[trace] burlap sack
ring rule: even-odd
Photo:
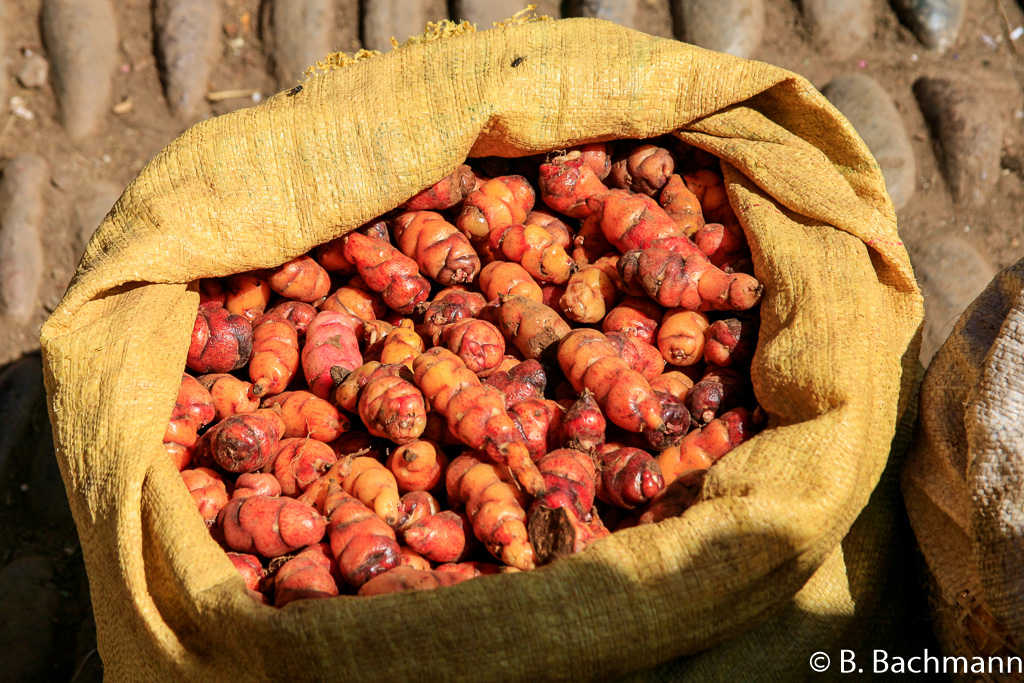
[[[42,340],[55,441],[89,569],[101,654],[113,678],[298,678],[515,680],[564,678],[604,680],[707,648],[754,626],[790,602],[819,566],[837,560],[837,547],[869,499],[887,460],[895,427],[912,391],[922,304],[878,166],[847,122],[803,79],[780,69],[633,32],[597,19],[522,24],[430,41],[329,71],[256,107],[196,125],[167,147],[134,181],[99,228],[63,301],[43,329]],[[759,347],[752,371],[756,394],[770,416],[770,428],[715,466],[699,503],[681,518],[617,533],[579,555],[534,572],[487,577],[442,590],[377,598],[311,601],[279,610],[253,604],[231,564],[210,538],[160,442],[178,387],[198,299],[192,281],[281,263],[385,211],[442,177],[468,156],[531,154],[588,141],[671,133],[724,158],[728,191],[752,246],[755,271],[765,286]]]
[[[930,574],[936,629],[946,654],[970,657],[998,652],[1024,658],[1024,522],[1024,330],[1024,260],[1000,272],[984,292],[963,312],[950,336],[930,364],[922,386],[918,429],[904,476],[903,487],[908,513]],[[1020,673],[1005,680],[1024,680]],[[989,612],[1000,624],[990,623]]]

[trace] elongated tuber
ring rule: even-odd
[[[298,334],[291,322],[275,314],[269,313],[260,316],[253,321],[252,357],[249,366],[249,375],[253,382],[252,393],[256,396],[275,395],[284,391],[298,370],[299,362],[299,349]]]
[[[375,512],[390,528],[398,523],[400,516],[399,504],[400,498],[396,481],[394,475],[373,457],[360,456],[352,459],[350,473],[341,481],[344,492],[355,497]]]
[[[318,542],[324,536],[326,521],[317,511],[310,506],[289,498],[277,497],[251,496],[230,501],[219,513],[217,522],[223,531],[225,542],[235,551],[246,553],[254,552],[269,558],[281,556]]]
[[[704,356],[706,332],[710,324],[705,314],[680,308],[673,308],[665,312],[658,334],[657,341],[658,347],[665,361],[675,366],[688,366],[699,362]]]
[[[723,367],[729,367],[735,365],[741,365],[751,360],[756,346],[759,326],[756,320],[745,318],[731,318],[713,322],[705,332],[704,358],[708,362]]]
[[[501,331],[527,359],[536,359],[553,366],[558,342],[571,332],[571,328],[555,311],[531,298],[514,295],[499,296],[499,305],[487,314],[498,326]]]
[[[388,439],[397,444],[409,443],[421,435],[426,425],[426,407],[423,395],[414,383],[412,372],[404,365],[380,365],[369,375],[365,384],[359,393],[358,404],[358,413],[367,429],[372,435]]]
[[[335,597],[339,594],[337,585],[331,574],[329,560],[317,552],[303,551],[280,566],[274,577],[274,606],[280,608],[298,599],[321,599]]]
[[[283,438],[307,437],[324,442],[331,442],[350,428],[349,420],[327,401],[318,397],[307,391],[299,390],[282,393],[264,400],[263,404],[264,408],[276,408],[280,413],[285,426]]]
[[[584,388],[590,389],[607,419],[627,431],[662,430],[666,429],[659,401],[642,375],[630,369],[604,335],[594,330],[583,328],[574,330],[561,341],[558,352],[558,359],[562,369],[576,391],[581,393]]]
[[[246,585],[247,589],[255,591],[259,589],[262,580],[265,575],[265,571],[258,557],[252,554],[232,552],[228,552],[227,555],[241,575]]]
[[[407,545],[422,556],[434,562],[444,563],[465,560],[472,546],[467,540],[473,537],[468,519],[455,512],[448,510],[424,517],[405,527],[403,537]]]
[[[590,389],[584,388],[578,400],[574,402],[564,416],[561,426],[561,439],[565,446],[569,448],[590,452],[605,442],[606,421]]]
[[[374,577],[400,565],[401,555],[394,531],[384,521],[357,499],[346,493],[340,487],[332,486],[328,491],[325,506],[329,521],[327,532],[332,552],[338,565],[343,581],[358,588]]]
[[[585,219],[592,212],[587,203],[588,198],[605,192],[609,189],[602,182],[579,150],[573,150],[562,156],[555,157],[540,167],[538,181],[542,200],[549,208],[574,218]]]
[[[401,446],[393,451],[386,462],[386,466],[394,476],[400,492],[404,494],[413,491],[429,491],[438,486],[449,460],[437,443],[423,439],[418,439]]]
[[[653,196],[665,186],[675,169],[675,161],[668,150],[649,143],[643,143],[629,149],[624,153],[617,156],[612,162],[607,181],[608,186]]]
[[[327,399],[335,385],[335,376],[339,373],[344,374],[362,365],[362,359],[358,344],[357,331],[362,325],[362,321],[353,315],[343,312],[329,312],[321,311],[307,328],[306,341],[301,353],[301,360],[303,371],[311,392],[320,398]]]
[[[674,173],[662,189],[659,199],[659,203],[669,217],[673,219],[687,237],[692,237],[699,229],[703,227],[705,222],[698,198],[687,187],[680,175]]]
[[[743,408],[737,408],[726,412],[703,427],[687,435],[679,445],[663,451],[658,458],[659,467],[666,482],[671,482],[687,471],[698,469],[706,469],[732,449],[751,438],[758,431],[759,427],[751,413]]]
[[[585,452],[568,448],[559,448],[547,453],[537,461],[538,468],[544,477],[546,485],[545,495],[536,498],[532,504],[531,509],[541,506],[552,508],[565,508],[573,512],[577,518],[582,519],[588,515],[594,503],[598,474],[592,457]]]
[[[328,294],[330,287],[330,278],[326,270],[322,267],[312,258],[306,255],[301,255],[270,271],[267,280],[268,284],[272,290],[289,299],[309,303],[320,299]]]
[[[535,193],[530,183],[524,177],[516,175],[508,175],[493,178],[484,182],[480,188],[469,193],[464,200],[462,210],[456,222],[458,229],[473,242],[487,242],[492,231],[511,225],[523,222],[533,207],[535,200]]]
[[[210,455],[217,464],[226,471],[236,473],[252,472],[262,468],[271,462],[276,452],[277,446],[285,431],[285,423],[276,410],[260,409],[253,412],[234,415],[226,418],[214,426],[204,437],[209,439]]]
[[[490,553],[510,566],[523,570],[533,569],[536,564],[535,554],[525,526],[526,514],[524,507],[526,501],[525,492],[502,478],[499,465],[482,461],[476,455],[463,454],[454,459],[450,465],[446,477],[446,487],[451,500],[465,503],[467,515],[473,527],[475,536],[484,543]]]
[[[590,265],[584,267],[572,275],[566,286],[566,291],[558,303],[569,319],[582,323],[599,323],[605,316],[608,310],[614,306],[619,291],[614,282],[618,277],[616,270],[618,257],[613,254],[598,259]]]
[[[480,377],[486,377],[497,369],[505,354],[505,340],[500,331],[492,323],[477,319],[470,318],[461,320],[446,327],[442,333],[442,342],[464,362],[468,368]]]
[[[309,324],[317,314],[317,310],[312,304],[296,301],[285,301],[276,305],[267,311],[268,314],[274,314],[286,319],[293,325],[300,339],[304,338]]]
[[[235,414],[251,412],[259,407],[259,398],[252,393],[253,385],[226,373],[215,373],[201,376],[197,380],[211,395],[216,413],[216,418],[220,420]]]
[[[433,185],[421,191],[402,204],[401,208],[413,211],[438,211],[453,207],[460,202],[475,188],[475,178],[472,170],[467,164],[461,164],[449,174]]]
[[[625,253],[619,261],[618,267],[621,278],[628,283],[636,282],[658,303],[667,307],[680,307],[690,310],[748,310],[760,301],[762,287],[754,277],[741,273],[726,274],[714,266],[703,256],[685,257],[678,253],[660,248],[634,249]]]
[[[231,499],[247,497],[255,495],[274,497],[282,494],[281,484],[273,474],[267,473],[243,473],[236,479],[234,489],[231,494]]]
[[[385,339],[381,350],[380,361],[382,365],[402,364],[411,369],[413,359],[424,351],[424,341],[415,331],[412,321],[404,318],[401,323],[392,330]]]
[[[242,316],[250,322],[260,315],[264,313],[271,296],[272,291],[266,279],[260,274],[253,272],[231,275],[225,279],[225,287],[226,295],[224,307],[230,314]]]
[[[322,442],[306,438],[287,438],[280,441],[273,463],[273,475],[278,480],[282,495],[294,497],[306,489],[327,470],[336,463],[337,459],[332,449]]]
[[[695,383],[687,395],[686,403],[697,425],[705,425],[720,414],[749,400],[752,392],[749,376],[733,368],[718,368],[711,365],[699,381]]]
[[[568,280],[575,266],[573,260],[552,234],[541,226],[517,224],[500,228],[492,232],[489,244],[491,251],[521,265],[537,282],[561,284]]]
[[[479,278],[479,285],[488,301],[492,301],[502,295],[521,295],[540,303],[543,297],[540,287],[528,272],[520,265],[516,263],[503,261],[495,261],[486,265],[481,271]]]
[[[543,398],[547,380],[543,366],[536,360],[530,359],[520,362],[513,358],[514,365],[506,371],[500,369],[486,378],[483,383],[501,390],[505,395],[506,406],[511,406],[530,398]]]
[[[215,409],[212,396],[198,381],[189,375],[183,373],[178,395],[163,440],[166,449],[179,471],[183,470],[190,464],[197,439],[197,431],[212,421],[215,416]]]
[[[481,268],[480,259],[466,236],[439,214],[431,211],[416,211],[402,214],[395,221],[394,231],[396,245],[403,254],[414,259],[423,274],[444,285],[474,281]]]
[[[559,447],[561,427],[564,411],[555,401],[539,398],[532,398],[518,402],[507,410],[516,424],[532,459],[536,462],[545,454]]]
[[[252,351],[252,329],[248,320],[240,315],[233,315],[227,310],[214,303],[201,304],[194,325],[186,361],[187,367],[199,373],[213,373],[228,372],[241,368],[248,362]]]
[[[461,320],[475,317],[488,302],[479,292],[466,292],[450,290],[439,294],[427,307],[424,313],[423,333],[431,342],[433,346],[440,345],[445,327]]]
[[[387,308],[380,294],[369,287],[361,277],[356,276],[350,279],[348,283],[334,291],[320,306],[320,311],[343,312],[348,313],[365,321],[378,319],[385,315]]]
[[[214,470],[204,467],[200,467],[193,469],[186,469],[181,472],[182,479],[193,498],[205,523],[209,526],[213,525],[221,509],[229,503],[229,497],[224,479]]]
[[[543,482],[513,421],[506,411],[502,393],[481,383],[457,356],[446,349],[436,347],[420,355],[414,362],[415,380],[435,409],[447,418],[450,432],[471,448],[484,451],[497,462],[507,464],[525,489],[535,495],[543,491]]]
[[[406,256],[388,243],[356,233],[348,233],[344,249],[345,255],[356,267],[359,274],[372,290],[381,293],[384,303],[397,312],[404,314],[409,314],[430,295],[430,284],[419,272],[417,264],[414,260]]]
[[[648,453],[639,449],[609,444],[597,448],[596,454],[600,469],[600,475],[597,480],[596,496],[604,502],[625,509],[632,509],[649,501],[664,487],[665,481],[657,461]]]
[[[663,309],[655,302],[645,297],[635,297],[631,296],[624,299],[616,306],[609,311],[602,321],[602,329],[606,334],[610,332],[620,332],[649,344],[656,344],[657,329],[663,316]]]

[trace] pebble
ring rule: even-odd
[[[80,142],[92,134],[108,111],[111,97],[112,75],[117,65],[118,44],[115,17],[109,0],[44,0],[42,12],[42,30],[53,71],[52,79],[60,112],[60,119],[72,142]]]
[[[0,571],[0,668],[5,680],[17,681],[30,680],[44,680],[52,662],[51,648],[53,643],[54,627],[52,620],[57,611],[60,597],[54,583],[53,569],[49,560],[41,556],[31,556],[14,560]]]
[[[290,88],[301,79],[307,67],[324,58],[332,49],[335,10],[333,0],[271,0],[267,14],[268,28],[263,35],[269,37],[268,47],[273,63],[279,89],[284,90]]]
[[[889,193],[897,210],[903,208],[914,193],[916,184],[916,163],[911,142],[895,104],[881,84],[866,74],[850,73],[836,77],[821,91],[850,122],[864,141],[879,164]]]
[[[1003,133],[1002,120],[998,109],[986,90],[968,83],[937,77],[922,77],[914,83],[913,90],[925,119],[941,150],[942,171],[956,204],[967,206],[979,206],[983,204],[998,181]]]
[[[916,277],[924,296],[925,318],[920,359],[925,367],[951,332],[959,316],[967,307],[988,285],[997,272],[978,251],[968,239],[950,235],[944,235],[926,242],[920,249],[911,249],[910,254]]]
[[[165,95],[171,112],[174,116],[188,120],[195,119],[203,113],[212,65],[220,50],[220,3],[206,0],[155,0],[153,4],[153,18],[156,37],[156,55],[160,66]]]
[[[9,365],[0,376],[0,422],[4,427],[0,432],[0,481],[4,481],[8,471],[14,463],[12,457],[15,452],[15,446],[23,432],[27,429],[33,412],[33,406],[43,399],[45,392],[41,361],[39,355],[31,355],[22,358]]]
[[[457,21],[466,20],[476,25],[478,30],[491,29],[494,22],[500,22],[508,19],[525,7],[525,3],[520,0],[453,0],[453,19]],[[539,3],[530,3],[539,5],[535,11],[538,15],[545,14],[557,18],[559,9],[557,3],[547,2],[548,7],[542,8]],[[631,4],[627,2],[623,4]]]
[[[925,47],[938,52],[943,52],[955,42],[964,17],[965,0],[893,0],[893,4],[903,23],[910,28]]]
[[[38,88],[46,84],[49,70],[49,64],[46,59],[41,56],[36,54],[32,54],[26,58],[22,66],[17,75],[17,80],[23,87],[30,88]]]
[[[86,185],[75,204],[74,217],[75,234],[79,237],[80,253],[84,252],[85,246],[103,219],[123,192],[123,188],[109,181],[101,180]]]
[[[409,37],[423,33],[427,22],[435,22],[448,17],[447,6],[445,0],[390,0],[365,3],[362,15],[363,37],[364,48],[386,52],[391,50],[391,38],[394,37],[400,44],[405,42]]]
[[[0,180],[0,312],[20,324],[28,323],[36,312],[36,302],[42,276],[43,258],[40,236],[44,211],[42,192],[49,180],[49,173],[46,161],[32,154],[22,154],[7,162]]]
[[[801,0],[800,6],[810,29],[814,42],[821,52],[835,59],[846,59],[855,55],[874,33],[874,14],[871,0]]]
[[[698,46],[744,58],[751,58],[758,50],[762,42],[765,24],[765,8],[763,0],[672,0],[672,6],[680,39]]]

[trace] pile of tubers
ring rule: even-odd
[[[200,301],[180,391],[163,441],[215,540],[225,549],[256,601],[281,607],[295,600],[428,589],[494,573],[529,570],[582,550],[614,530],[676,517],[696,501],[707,468],[764,426],[748,374],[757,339],[760,293],[743,231],[728,201],[717,158],[670,137],[642,141],[599,142],[535,157],[474,159],[378,219],[273,269],[199,281]]]

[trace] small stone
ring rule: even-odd
[[[882,85],[866,74],[850,73],[835,78],[821,91],[850,122],[864,141],[879,164],[889,193],[897,210],[905,206],[915,191],[916,181],[916,163],[911,143],[895,104]]]
[[[0,185],[0,311],[19,324],[27,324],[36,312],[36,303],[43,271],[43,257],[41,235],[44,206],[42,194],[49,178],[49,171],[46,162],[38,156],[23,153],[7,162]]]
[[[38,55],[33,54],[26,59],[17,76],[17,80],[23,87],[30,88],[37,88],[46,84],[49,70],[49,64],[46,59]]]
[[[819,50],[836,59],[845,59],[853,56],[867,41],[872,35],[874,30],[874,19],[872,0],[801,0],[801,9],[810,29],[813,39]]]
[[[986,90],[967,83],[944,78],[922,77],[914,83],[913,90],[925,119],[941,150],[942,169],[955,203],[966,206],[979,206],[983,204],[998,181],[1003,133],[1002,120],[998,109]]]
[[[9,103],[12,113],[19,118],[26,121],[30,121],[34,119],[34,114],[27,106],[27,100],[21,96],[13,96]]]
[[[927,366],[935,352],[939,349],[952,330],[958,317],[966,308],[989,284],[996,272],[992,265],[977,251],[971,242],[959,237],[948,235],[927,241],[919,250],[911,249],[910,256],[918,282],[924,295],[925,321],[920,359],[923,365]]]
[[[80,246],[79,254],[81,254],[92,235],[122,193],[123,188],[113,183],[106,181],[98,181],[86,185],[83,189],[74,205],[74,221],[75,233],[78,237]]]
[[[904,24],[910,28],[925,47],[941,53],[954,44],[964,17],[965,0],[892,0],[893,5]]]
[[[744,58],[750,58],[759,50],[763,37],[765,22],[765,8],[763,0],[672,0],[672,8],[676,26],[676,35],[682,40],[707,49],[715,50]]]
[[[58,610],[59,598],[54,582],[53,569],[49,560],[39,555],[14,560],[0,571],[0,669],[6,681],[43,680],[51,664],[54,629],[53,618]]]
[[[391,37],[395,38],[401,45],[410,37],[422,34],[426,27],[427,22],[436,22],[447,17],[447,3],[443,0],[379,0],[363,4],[362,22],[363,32],[363,46],[367,49],[389,52],[392,46]],[[284,2],[288,0],[278,0]]]
[[[133,103],[131,99],[126,99],[119,102],[112,107],[112,112],[117,115],[125,115],[129,113],[133,110]]]

